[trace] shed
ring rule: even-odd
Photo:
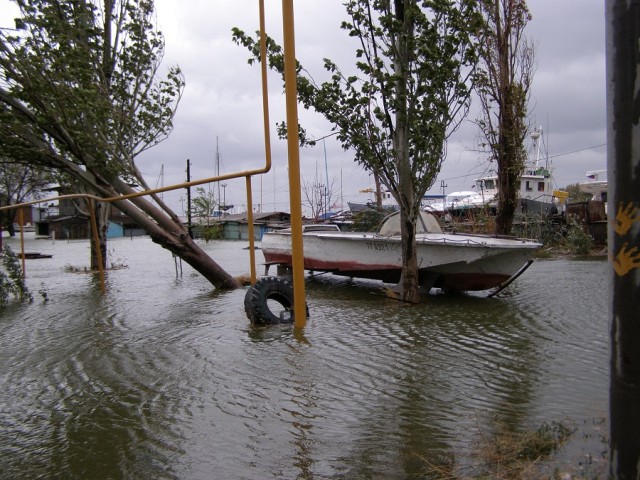
[[[290,221],[290,214],[285,212],[257,212],[253,214],[254,234],[254,240],[259,241],[268,229],[289,227]],[[234,214],[224,216],[220,220],[224,227],[223,238],[237,240],[249,240],[249,234],[248,213]]]
[[[86,216],[80,215],[71,215],[69,216],[60,216],[54,219],[49,219],[49,235],[50,235],[57,239],[64,239],[73,240],[90,238],[89,220]]]
[[[607,216],[605,210],[605,205],[603,201],[599,200],[589,200],[591,201],[575,202],[568,203],[566,207],[566,214],[567,218],[575,217],[581,225],[584,232],[592,236],[596,245],[606,245],[607,241]]]

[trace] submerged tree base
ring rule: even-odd
[[[491,432],[481,431],[477,447],[463,460],[463,455],[446,451],[423,455],[416,452],[412,453],[424,466],[425,474],[430,478],[441,480],[551,480],[594,480],[606,477],[607,467],[607,439],[604,435],[598,439],[603,448],[601,455],[598,459],[588,455],[571,465],[558,466],[556,458],[561,452],[563,447],[577,430],[572,421],[568,420],[544,422],[537,428],[516,432],[505,423],[499,421]],[[606,423],[604,419],[592,419],[593,424],[602,425]]]

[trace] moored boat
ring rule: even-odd
[[[556,210],[558,191],[554,189],[554,181],[548,159],[545,161],[545,165],[541,167],[540,144],[542,140],[542,128],[534,130],[530,135],[533,142],[532,147],[535,152],[535,156],[530,156],[520,176],[520,184],[517,194],[522,213],[536,213],[547,215]],[[476,179],[474,188],[484,203],[493,208],[497,207],[497,200],[499,192],[498,174],[489,174]]]
[[[448,212],[452,215],[459,216],[463,215],[467,212],[483,208],[489,206],[489,201],[474,191],[457,191],[446,195],[442,201],[428,204],[423,208],[428,212],[440,216]]]
[[[367,209],[373,209],[377,208],[375,199],[370,198],[363,202],[349,201],[348,204],[350,211],[354,214]],[[398,210],[398,205],[390,192],[386,190],[381,192],[381,208],[390,212]],[[368,194],[374,196],[375,192],[372,188],[367,188],[359,191],[360,194]]]
[[[579,187],[580,191],[591,194],[592,196],[591,200],[602,202],[606,213],[607,209],[607,199],[608,189],[607,170],[594,170],[586,172],[587,181],[585,182],[579,183]]]
[[[532,240],[482,235],[443,233],[434,215],[423,212],[418,220],[418,232],[416,236],[420,283],[425,287],[442,289],[446,291],[480,291],[497,287],[507,281],[525,267],[541,244]],[[337,275],[380,280],[391,283],[398,283],[401,273],[402,261],[399,212],[387,217],[377,233],[340,232],[334,225],[309,225],[304,227],[303,235],[304,253],[304,266],[305,270],[330,272]],[[266,265],[292,266],[290,230],[265,233],[261,246]]]

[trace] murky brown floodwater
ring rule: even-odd
[[[323,276],[308,282],[307,295],[311,316],[302,334],[287,326],[256,328],[250,325],[243,311],[244,290],[217,293],[185,264],[180,278],[171,255],[144,238],[111,240],[109,261],[129,267],[107,272],[108,294],[101,296],[96,276],[65,271],[65,266],[83,267],[88,264],[89,243],[27,239],[27,250],[53,254],[53,259],[27,260],[27,278],[35,302],[0,309],[0,478],[87,478],[253,479],[276,478],[437,478],[430,465],[452,458],[464,472],[477,472],[482,460],[476,456],[482,437],[502,423],[513,429],[536,429],[542,422],[569,421],[578,429],[556,458],[556,468],[596,469],[606,447],[600,438],[607,435],[609,336],[605,261],[539,260],[499,298],[432,296],[426,304],[410,307],[373,294],[373,284]],[[215,242],[205,248],[233,274],[249,272],[246,242]],[[18,251],[18,239],[4,239]]]

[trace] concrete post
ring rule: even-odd
[[[610,265],[610,325],[611,329],[610,404],[610,479],[640,479],[640,104],[640,0],[606,0],[607,102],[609,210],[608,242]]]

